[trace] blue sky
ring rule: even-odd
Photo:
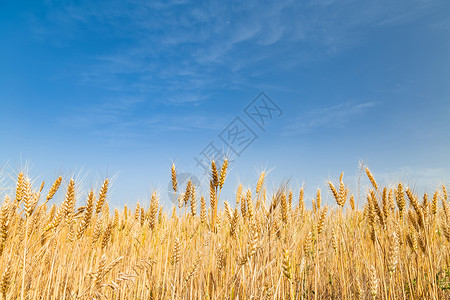
[[[261,170],[269,170],[269,189],[289,179],[293,187],[305,186],[308,195],[313,195],[317,187],[325,188],[324,180],[338,178],[342,170],[349,183],[355,186],[358,176],[358,161],[363,160],[373,171],[376,178],[390,185],[400,179],[422,191],[429,191],[450,178],[450,124],[450,3],[446,1],[215,1],[111,1],[30,1],[28,5],[14,1],[1,1],[0,6],[0,157],[5,188],[19,168],[27,168],[32,177],[51,181],[56,175],[76,176],[83,188],[99,187],[97,183],[107,176],[114,178],[110,200],[113,205],[148,203],[152,190],[157,189],[164,201],[173,160],[180,172],[192,173],[201,178],[202,170],[194,160],[211,141],[234,159],[223,196],[232,200],[231,192],[240,181],[247,187],[253,187]],[[238,156],[219,136],[238,116],[258,137]],[[243,110],[263,91],[281,109],[262,130]]]

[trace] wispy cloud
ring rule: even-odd
[[[343,128],[357,116],[367,112],[371,108],[378,104],[377,102],[370,102],[354,103],[348,102],[342,104],[318,108],[307,112],[300,115],[290,122],[284,133],[286,135],[292,135],[307,134],[322,129],[339,128]]]
[[[328,0],[305,3],[290,0],[261,4],[255,0],[242,3],[171,1],[149,1],[135,0],[126,2],[114,1],[92,3],[87,1],[74,4],[62,4],[50,1],[46,23],[41,24],[30,18],[40,37],[44,36],[51,41],[63,45],[65,40],[82,40],[86,27],[92,33],[111,40],[122,39],[127,42],[112,45],[107,51],[95,55],[81,73],[82,82],[109,90],[139,93],[143,94],[154,93],[165,99],[182,99],[186,97],[173,97],[165,90],[175,90],[180,94],[191,94],[195,90],[202,95],[194,99],[204,100],[205,89],[236,88],[239,83],[232,79],[237,75],[245,85],[258,83],[250,67],[276,60],[280,70],[268,69],[264,72],[284,72],[283,68],[293,68],[307,60],[316,60],[323,56],[333,55],[356,44],[362,37],[362,31],[373,26],[387,26],[391,24],[410,21],[426,13],[427,8],[438,5],[442,1],[424,1],[374,2],[361,5],[356,1],[341,2]],[[265,75],[263,70],[259,75]]]
[[[75,108],[68,116],[64,116],[60,119],[60,123],[66,126],[81,128],[89,128],[98,126],[116,124],[121,123],[125,120],[133,115],[139,104],[144,102],[144,99],[140,98],[129,98],[111,98],[101,103],[83,106],[82,108]]]
[[[173,109],[168,110],[162,109],[160,103],[152,107],[148,107],[144,99],[138,98],[111,98],[106,101],[93,105],[87,105],[82,107],[74,108],[70,114],[60,118],[59,123],[67,127],[89,132],[89,136],[99,137],[113,146],[129,146],[140,142],[154,136],[177,132],[218,132],[226,125],[229,120],[226,115],[214,115],[191,111],[185,111],[181,114],[173,111]],[[172,101],[189,101],[190,99],[179,100],[175,99]],[[195,98],[191,101],[197,101]]]
[[[340,2],[331,0],[317,1],[307,3],[290,0],[262,4],[257,1],[227,3],[223,2],[157,1],[134,0],[125,2],[113,0],[96,2],[85,1],[69,4],[49,1],[47,17],[39,22],[36,18],[30,16],[30,25],[36,28],[36,35],[61,47],[70,46],[75,42],[81,44],[90,42],[83,39],[87,36],[98,37],[109,45],[96,52],[87,51],[81,64],[74,67],[78,72],[79,83],[107,91],[103,97],[90,107],[64,118],[63,124],[78,126],[92,126],[120,124],[120,128],[134,128],[133,132],[139,132],[140,128],[158,128],[162,130],[195,130],[199,128],[221,127],[205,116],[193,116],[196,122],[189,122],[182,117],[159,114],[148,118],[139,114],[139,106],[149,102],[165,106],[177,106],[198,105],[209,100],[216,91],[245,89],[249,88],[283,90],[284,85],[266,81],[267,75],[285,74],[305,63],[326,58],[354,46],[364,40],[371,28],[409,22],[427,13],[427,9],[439,5],[443,1],[402,1],[394,3],[386,1],[376,1],[362,5],[357,1]],[[303,134],[322,128],[333,128],[346,126],[348,120],[369,110],[375,102],[349,103],[318,109],[297,117],[286,130],[286,134]]]

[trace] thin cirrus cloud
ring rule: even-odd
[[[343,128],[356,117],[366,113],[372,108],[379,104],[378,102],[370,102],[354,103],[348,102],[343,104],[334,105],[312,110],[300,115],[290,122],[284,131],[284,135],[295,135],[308,134],[318,130],[334,128]]]
[[[285,67],[292,68],[309,60],[317,60],[321,57],[335,54],[358,43],[362,30],[395,22],[405,22],[426,13],[428,7],[435,7],[439,1],[412,1],[397,3],[373,2],[363,6],[354,1],[344,4],[337,1],[318,1],[311,4],[293,1],[280,1],[262,6],[256,1],[221,3],[198,2],[194,4],[188,1],[162,1],[150,2],[137,0],[125,3],[120,1],[102,2],[81,2],[76,5],[49,5],[47,20],[47,38],[51,40],[78,40],[82,34],[84,28],[111,39],[122,38],[129,41],[123,43],[113,44],[111,48],[92,56],[93,61],[79,74],[83,83],[102,87],[107,90],[141,93],[148,93],[149,89],[165,98],[179,98],[182,102],[184,97],[171,97],[163,94],[166,88],[189,94],[195,89],[200,91],[217,88],[234,88],[240,83],[233,79],[237,73],[244,86],[257,84],[257,80],[249,80],[249,74],[255,74],[253,68],[261,63],[276,59],[279,73]],[[292,49],[307,44],[309,52],[294,56]],[[121,77],[133,76],[133,85]],[[41,35],[45,26],[35,24]],[[353,6],[353,12],[349,14],[348,5]],[[197,101],[203,101],[204,97],[196,97]],[[273,67],[265,72],[273,72]]]
[[[171,106],[199,104],[209,100],[215,90],[237,90],[251,87],[260,89],[268,81],[264,78],[269,74],[280,74],[292,70],[302,64],[323,59],[358,44],[364,37],[363,33],[372,28],[410,21],[427,13],[428,9],[438,7],[442,1],[400,1],[395,3],[376,1],[361,6],[356,0],[345,3],[337,1],[317,1],[313,3],[282,1],[261,5],[256,1],[224,3],[199,2],[194,4],[188,1],[159,1],[151,2],[137,0],[124,3],[120,1],[98,2],[83,2],[67,5],[49,2],[47,15],[42,25],[33,21],[40,36],[62,45],[75,41],[82,41],[86,31],[112,42],[111,46],[94,53],[86,53],[87,61],[81,63],[78,78],[81,84],[97,87],[111,93],[145,99]],[[289,135],[307,133],[319,128],[345,126],[348,118],[365,112],[376,104],[368,103],[344,104],[323,109],[319,108],[295,120],[285,131]],[[122,122],[134,110],[105,108],[101,103],[110,102],[122,105],[120,96],[110,100],[108,95],[93,109],[102,123]],[[280,90],[289,88],[281,84],[271,83],[271,88]],[[83,111],[72,120],[85,119]],[[176,130],[190,126],[173,126]],[[330,118],[330,110],[334,117]]]
[[[62,125],[74,128],[94,129],[92,133],[98,136],[114,135],[121,133],[123,137],[129,136],[131,139],[144,136],[148,136],[149,132],[191,131],[208,130],[218,130],[222,128],[224,123],[227,121],[225,117],[215,116],[187,111],[182,116],[172,113],[162,112],[155,108],[148,110],[148,113],[136,113],[142,109],[141,105],[145,105],[145,99],[139,98],[122,98],[116,99],[112,98],[100,104],[87,106],[74,109],[69,116],[65,116],[59,120]],[[180,103],[181,100],[172,100]],[[189,101],[189,99],[184,99],[184,101]],[[191,100],[196,102],[196,99]],[[101,130],[105,128],[108,130]]]

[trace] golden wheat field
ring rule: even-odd
[[[240,184],[232,203],[219,200],[226,179],[227,165],[226,160],[221,167],[212,162],[209,195],[199,195],[191,181],[182,187],[178,185],[175,165],[171,171],[173,191],[182,191],[176,206],[163,209],[159,202],[158,194],[154,191],[149,205],[110,210],[108,203],[108,178],[96,192],[90,191],[87,199],[79,199],[75,179],[58,177],[53,184],[39,185],[22,172],[18,174],[15,189],[4,199],[0,212],[0,247],[1,295],[3,299],[450,299],[450,206],[446,188],[443,184],[432,194],[419,195],[400,182],[388,187],[379,186],[369,170],[365,170],[371,185],[361,209],[355,208],[355,200],[342,175],[334,182],[328,182],[329,190],[317,190],[315,199],[305,201],[303,189],[292,191],[287,184],[275,190],[266,190],[265,173],[262,173],[252,189],[244,189]],[[321,199],[323,193],[330,193],[337,205],[323,206]],[[48,205],[57,192],[65,196],[61,205]]]

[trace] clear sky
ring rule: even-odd
[[[77,177],[85,188],[98,187],[98,182],[107,176],[114,178],[110,200],[113,205],[147,203],[154,188],[160,192],[162,201],[166,199],[172,161],[176,163],[178,171],[196,174],[202,181],[202,170],[194,158],[201,159],[210,143],[233,158],[226,184],[228,199],[240,180],[247,187],[253,187],[261,170],[268,169],[269,188],[289,179],[294,188],[304,185],[308,195],[314,194],[317,187],[325,188],[325,179],[336,180],[342,170],[349,184],[354,184],[358,175],[358,163],[361,159],[370,167],[378,180],[392,183],[400,179],[427,192],[450,179],[450,1],[321,1],[120,1],[103,1],[0,1],[0,160],[4,180],[0,185],[8,187],[8,181],[23,166],[33,177],[50,181],[60,174]],[[247,134],[232,136],[232,131]]]

